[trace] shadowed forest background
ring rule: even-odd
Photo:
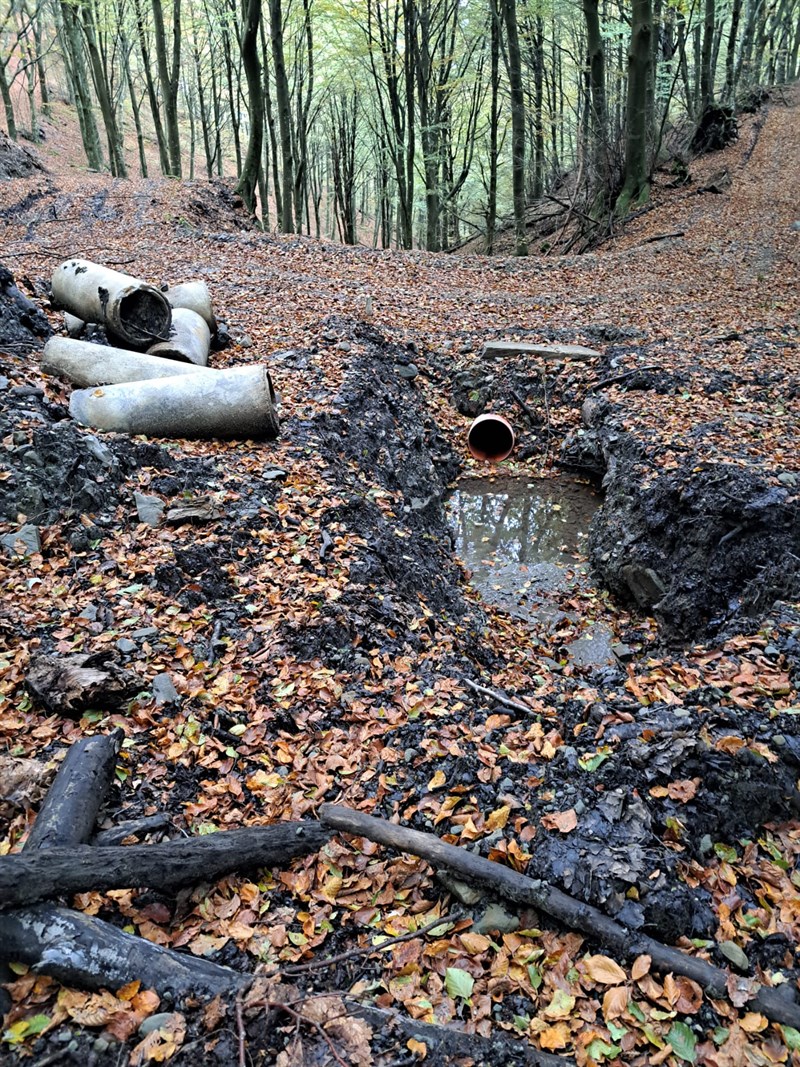
[[[797,0],[582,0],[354,0],[192,0],[69,1],[9,0],[2,16],[0,83],[8,135],[38,142],[42,119],[67,106],[76,114],[87,167],[117,176],[236,177],[245,206],[269,229],[378,246],[450,251],[472,241],[470,251],[497,252],[498,233],[509,230],[515,254],[586,247],[609,232],[613,218],[645,203],[655,169],[669,159],[672,181],[683,181],[688,150],[721,147],[735,136],[734,108],[757,106],[762,88],[794,79],[800,62],[800,7]]]

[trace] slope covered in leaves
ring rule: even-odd
[[[780,516],[796,505],[799,482],[797,424],[800,136],[795,98],[753,118],[735,147],[695,165],[692,185],[667,195],[596,254],[575,259],[487,260],[343,248],[249,229],[232,201],[204,185],[51,175],[2,185],[3,258],[39,303],[58,260],[76,252],[158,282],[204,277],[235,342],[218,363],[268,362],[282,399],[283,431],[278,443],[155,441],[89,434],[65,419],[66,386],[38,374],[36,354],[3,347],[4,534],[26,520],[39,528],[41,551],[5,557],[0,733],[9,753],[48,762],[79,734],[121,725],[126,735],[109,819],[168,810],[178,831],[193,834],[306,816],[331,799],[435,833],[559,885],[629,924],[728,966],[732,1002],[707,998],[690,979],[654,974],[645,955],[623,968],[597,944],[528,910],[515,916],[460,902],[424,863],[343,837],[282,873],[254,872],[182,892],[83,893],[76,905],[152,940],[293,983],[296,995],[347,994],[488,1037],[501,1031],[581,1063],[790,1063],[800,1045],[800,1034],[747,1009],[748,982],[796,986],[800,904],[796,807],[799,614],[789,603],[725,607],[724,618],[687,616],[687,595],[658,621],[578,579],[553,595],[555,611],[530,624],[480,603],[454,557],[440,497],[461,471],[490,475],[463,455],[469,396],[514,413],[513,391],[525,396],[540,422],[513,415],[522,440],[508,471],[527,478],[549,477],[566,437],[572,462],[593,431],[588,465],[614,461],[631,508],[653,497],[663,512],[655,532],[678,520],[701,526],[710,490],[732,467],[780,496]],[[235,1063],[237,1024],[251,1062],[353,1062],[448,1062],[448,1055],[365,1030],[346,1038],[325,1028],[325,998],[318,1012],[285,1029],[222,1004],[179,1016],[133,1057]],[[48,1056],[62,1037],[110,1064],[156,1004],[145,988],[85,995],[29,973],[13,982],[4,1048],[20,1060]],[[24,689],[32,654],[107,653],[137,675],[138,695],[118,709],[92,708],[77,721],[46,712]],[[601,359],[552,372],[545,414],[539,367],[529,357],[488,365],[481,345],[496,337],[595,345]],[[612,630],[623,657],[603,666],[576,666],[565,649],[600,622]],[[133,493],[159,496],[169,507],[202,501],[200,522],[139,523]],[[635,516],[617,503],[595,532],[600,570]],[[3,850],[17,848],[35,814],[37,798],[4,808]],[[695,580],[689,563],[661,537],[641,566],[673,564]],[[581,426],[581,409],[594,385],[633,370],[637,374],[604,388],[594,425]],[[703,643],[664,644],[665,626],[703,631]],[[465,679],[510,695],[523,711],[469,689]],[[168,674],[177,697],[159,704],[152,684]],[[733,180],[721,194],[700,191],[724,168]],[[725,556],[735,547],[737,522],[719,527]],[[669,496],[647,493],[674,475]],[[382,939],[429,930],[381,949]]]

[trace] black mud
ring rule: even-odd
[[[566,440],[561,463],[601,479],[606,498],[591,527],[590,556],[597,578],[620,599],[657,618],[667,639],[690,641],[745,630],[765,615],[777,600],[800,600],[800,476],[788,471],[767,471],[760,465],[709,460],[703,448],[703,433],[719,431],[714,423],[690,433],[670,469],[662,468],[659,449],[622,427],[625,408],[594,399],[583,408],[588,428]]]
[[[0,131],[0,180],[6,180],[30,176],[45,169],[35,151],[10,139],[4,131]]]

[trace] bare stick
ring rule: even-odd
[[[410,1038],[423,1042],[428,1048],[442,1056],[438,1061],[467,1058],[479,1064],[524,1062],[527,1067],[574,1067],[575,1062],[572,1058],[541,1051],[524,1041],[495,1031],[495,1036],[489,1039],[476,1034],[470,1034],[453,1026],[427,1023],[404,1016],[398,1012],[360,1004],[349,998],[344,1002],[351,1013],[367,1022],[375,1029],[382,1033],[398,1032],[398,1039],[405,1043]]]
[[[95,835],[91,842],[92,846],[108,847],[121,845],[126,838],[132,836],[140,836],[147,833],[165,829],[171,825],[170,817],[165,813],[158,813],[154,815],[119,823],[114,826]]]
[[[466,849],[444,843],[436,836],[393,824],[343,806],[325,804],[320,807],[320,819],[327,826],[419,856],[436,866],[450,869],[466,882],[491,890],[509,900],[533,906],[568,926],[583,931],[627,961],[641,954],[650,954],[655,970],[680,974],[693,979],[714,998],[727,997],[728,972],[700,958],[690,956],[619,924],[594,907],[571,897],[542,880],[535,880],[470,852]],[[800,1005],[776,989],[761,987],[747,1005],[750,1010],[760,1010],[773,1021],[800,1028]]]
[[[239,1067],[246,1067],[245,1046],[245,1030],[243,1018],[241,993],[237,993],[235,1003],[238,1043],[238,1061]]]
[[[480,694],[491,698],[503,706],[527,715],[535,714],[534,709],[513,699],[498,691],[484,686],[467,678],[462,678],[463,683],[469,688]]]
[[[516,390],[512,390],[511,394],[513,398],[528,418],[531,424],[535,427],[540,423],[531,407],[527,403],[519,394]]]

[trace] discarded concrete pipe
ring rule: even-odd
[[[73,315],[68,312],[64,312],[64,323],[67,333],[70,338],[77,338],[81,337],[86,327],[85,321]]]
[[[467,442],[470,453],[475,459],[491,462],[499,462],[505,459],[512,453],[515,443],[515,436],[511,424],[502,416],[494,414],[483,414],[474,420],[468,432]]]
[[[217,325],[212,307],[210,293],[205,281],[197,280],[178,284],[168,288],[163,292],[173,309],[185,309],[193,311],[202,317],[212,333],[216,333]]]
[[[136,348],[145,348],[157,340],[166,340],[169,336],[171,321],[171,307],[164,294],[155,287],[132,277],[86,260],[72,259],[61,264],[54,272],[51,283],[54,299],[62,308],[85,321],[101,323],[118,339]]]
[[[181,363],[156,356],[62,337],[53,337],[47,342],[42,353],[41,366],[44,372],[64,378],[81,388],[187,375],[199,372],[214,373],[209,367],[198,367],[189,363]]]
[[[173,308],[171,334],[169,340],[159,342],[148,349],[148,354],[165,359],[187,363],[206,368],[208,363],[211,340],[211,332],[204,318],[192,310],[185,308]]]
[[[194,438],[269,438],[278,436],[279,424],[274,405],[274,392],[268,371],[262,364],[222,370],[190,373],[182,376],[127,383],[73,392],[70,403],[70,414],[81,424],[102,430],[161,437]]]

